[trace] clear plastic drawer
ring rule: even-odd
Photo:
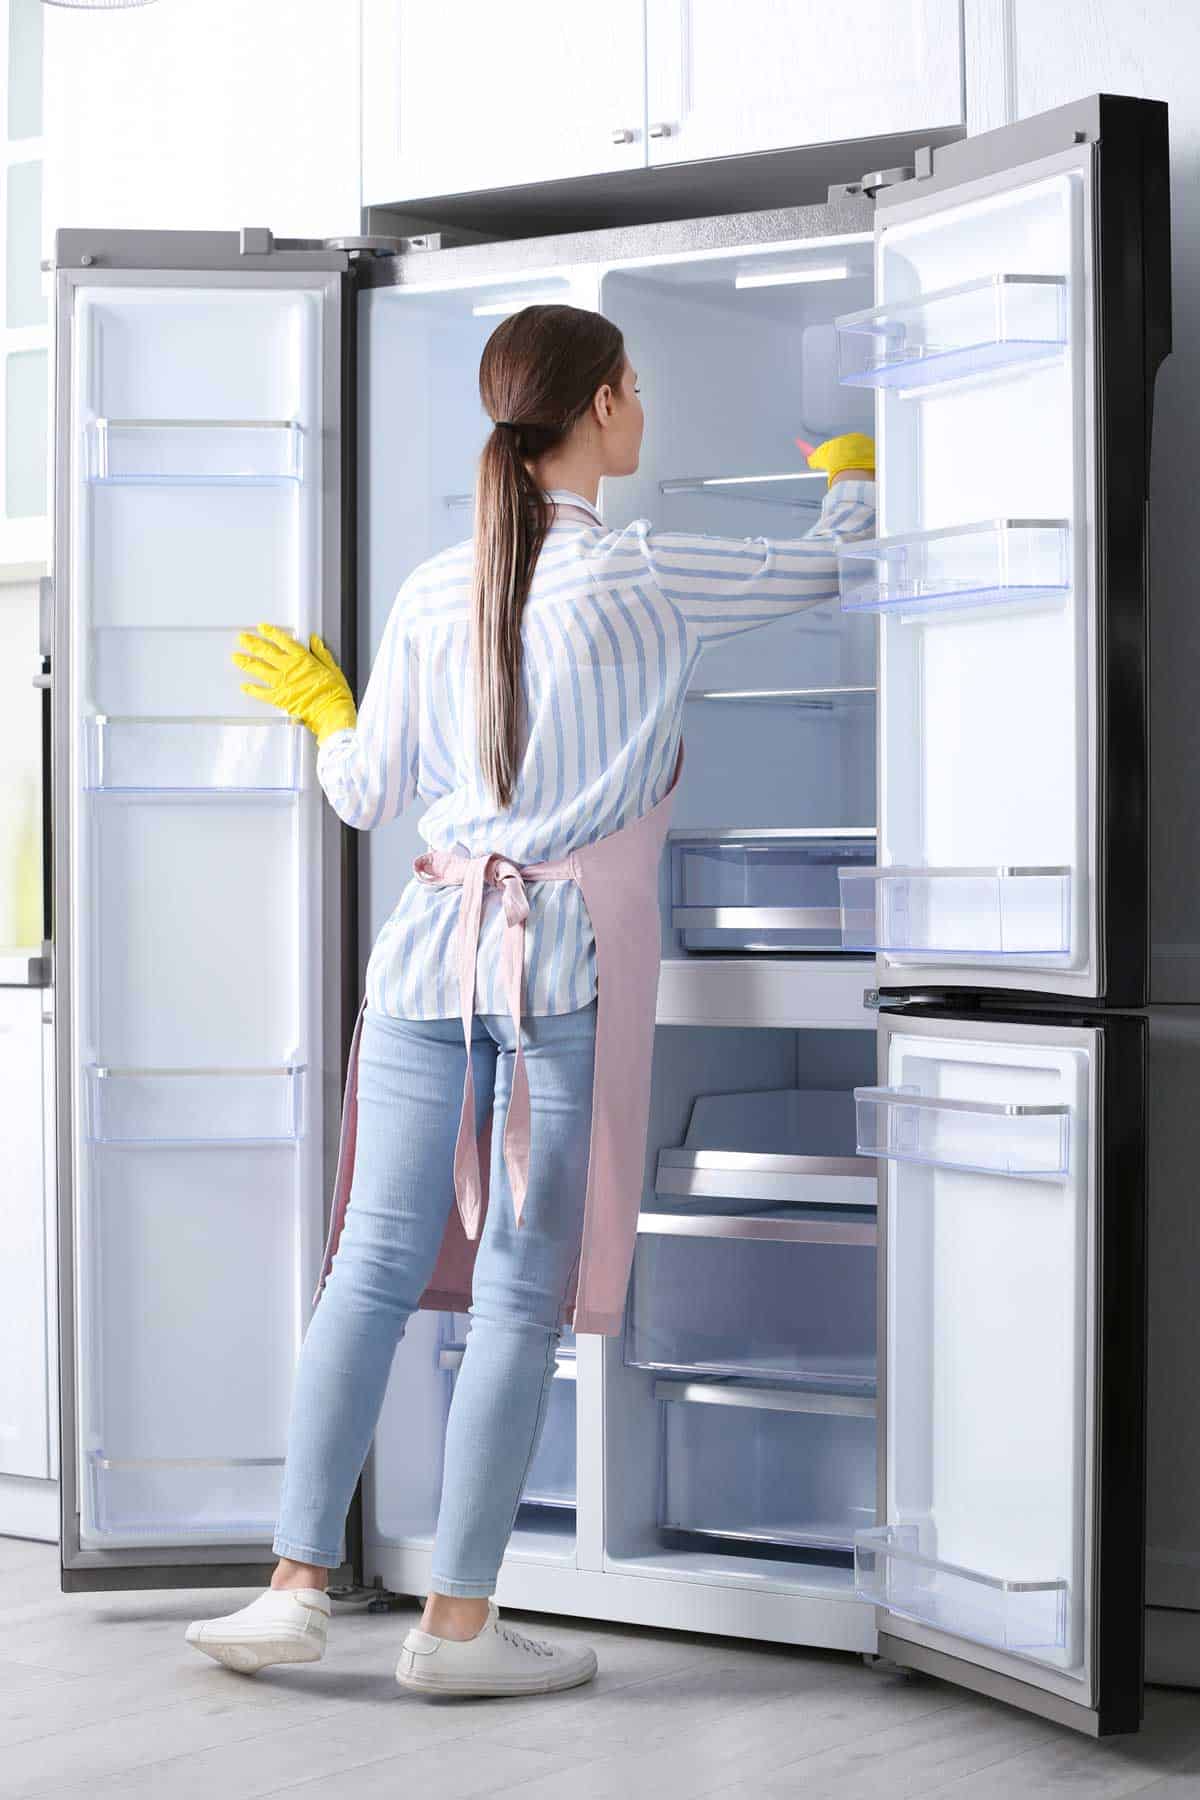
[[[158,1143],[284,1142],[297,1139],[302,1129],[304,1065],[245,1070],[121,1069],[88,1065],[88,1135],[93,1141],[112,1143]]]
[[[753,1215],[645,1213],[640,1216],[625,1337],[625,1361],[636,1368],[754,1377],[848,1393],[874,1391],[876,1334],[875,1219],[872,1209],[811,1209]]]
[[[1066,520],[997,519],[957,527],[854,542],[837,548],[842,610],[849,612],[885,612],[930,619],[966,609],[998,605],[1064,603],[1071,584],[1070,531]]]
[[[86,785],[89,789],[154,790],[297,790],[300,783],[302,727],[287,720],[198,717],[125,717],[97,714],[85,719]]]
[[[966,376],[1005,372],[1061,357],[1068,337],[1067,284],[1062,276],[1000,273],[842,316],[836,323],[840,380],[844,385],[915,391]]]
[[[860,1530],[855,1541],[856,1591],[861,1598],[900,1615],[976,1641],[1019,1653],[1065,1647],[1068,1640],[1069,1584],[1065,1578],[1035,1579],[981,1572],[919,1553],[917,1526],[889,1526]]]
[[[739,1386],[657,1381],[654,1394],[661,1402],[662,1451],[659,1525],[664,1529],[722,1539],[759,1542],[829,1551],[850,1551],[859,1532],[876,1518],[876,1410],[872,1399]]]
[[[838,884],[838,867],[874,864],[876,835],[868,831],[778,831],[758,833],[718,832],[674,835],[671,840],[671,921],[686,951],[814,951],[827,954],[843,950]]]
[[[872,1160],[856,1156],[854,1098],[849,1090],[779,1090],[699,1096],[694,1102],[684,1144],[659,1151],[655,1192],[673,1204],[699,1203],[707,1211],[716,1203],[722,1212],[752,1212],[766,1205],[873,1206],[875,1202],[875,1169]]]
[[[991,1102],[980,1099],[941,1097],[906,1088],[856,1088],[859,1148],[870,1156],[1001,1175],[1061,1180],[1070,1173],[1070,1106],[1064,1103],[1044,1104]]]
[[[277,420],[161,419],[117,419],[95,418],[88,433],[88,478],[95,482],[199,484],[273,484],[301,479],[301,428],[297,421]]]
[[[1070,868],[1063,866],[948,868],[891,865],[878,867],[853,864],[838,869],[844,948],[853,951],[880,950],[896,954],[1066,958],[1072,945],[1072,885]]]

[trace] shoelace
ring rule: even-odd
[[[545,1642],[528,1638],[519,1632],[498,1623],[496,1628],[502,1637],[515,1647],[523,1651],[530,1652],[540,1656],[553,1654],[552,1646]]]

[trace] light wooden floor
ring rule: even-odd
[[[0,1537],[0,1796],[71,1796],[73,1800],[234,1800],[285,1793],[293,1800],[461,1800],[504,1794],[531,1800],[893,1800],[934,1794],[950,1800],[1032,1800],[1049,1795],[1101,1800],[1136,1794],[1148,1800],[1200,1800],[1200,1696],[1153,1691],[1142,1734],[1099,1744],[940,1684],[869,1671],[855,1658],[604,1626],[570,1627],[546,1619],[546,1633],[593,1642],[602,1668],[595,1684],[539,1699],[429,1702],[403,1694],[391,1679],[396,1651],[416,1609],[380,1616],[335,1611],[326,1659],[318,1666],[238,1677],[190,1651],[181,1634],[189,1618],[227,1612],[253,1596],[248,1589],[69,1598],[58,1591],[56,1548]]]

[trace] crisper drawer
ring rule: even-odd
[[[625,1361],[635,1367],[759,1377],[846,1393],[873,1393],[875,1377],[875,1217],[869,1208],[809,1208],[745,1216],[645,1213],[640,1216],[625,1340]]]
[[[662,1148],[658,1157],[654,1191],[674,1205],[689,1205],[708,1212],[715,1201],[723,1213],[760,1211],[766,1205],[875,1206],[875,1164],[871,1158],[855,1156],[854,1096],[848,1091],[781,1089],[697,1096],[683,1146]]]
[[[843,951],[838,868],[874,865],[876,835],[870,830],[730,832],[678,833],[671,838],[671,922],[686,951],[815,951],[826,955]]]
[[[663,1529],[728,1539],[849,1553],[857,1532],[873,1524],[876,1506],[876,1433],[874,1400],[868,1398],[753,1387],[661,1380],[654,1385],[661,1412],[661,1473],[659,1523]]]

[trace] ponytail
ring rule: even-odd
[[[523,611],[551,518],[551,504],[527,466],[557,447],[588,409],[599,386],[619,383],[625,355],[622,333],[598,314],[563,305],[533,305],[504,319],[485,345],[479,376],[481,399],[494,424],[480,458],[476,491],[472,601],[472,667],[476,700],[477,750],[480,772],[499,810],[512,805],[521,763],[521,632]]]

